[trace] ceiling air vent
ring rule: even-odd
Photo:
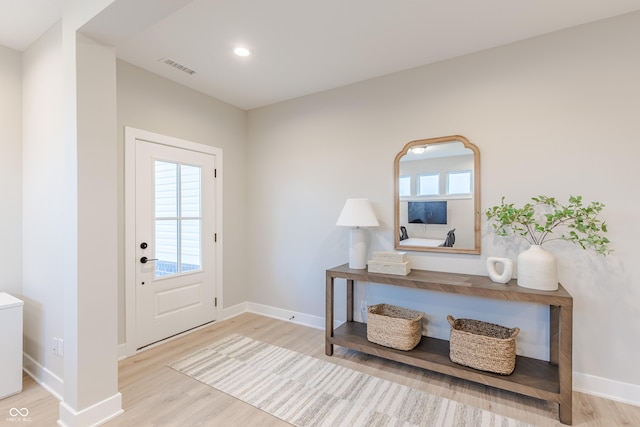
[[[166,64],[186,73],[190,75],[196,74],[195,73],[195,71],[170,59],[166,59],[164,58],[160,60],[162,61]]]

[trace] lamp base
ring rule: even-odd
[[[366,230],[362,228],[352,228],[350,234],[349,263],[349,268],[354,269],[364,269],[367,267],[366,252]]]

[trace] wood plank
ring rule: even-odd
[[[558,306],[570,306],[574,303],[571,295],[560,285],[558,291],[541,291],[519,287],[515,279],[505,284],[499,284],[491,281],[489,277],[483,276],[422,270],[413,270],[406,276],[378,273],[370,273],[366,270],[350,269],[347,263],[340,266],[326,270],[332,277],[358,281],[384,284],[418,289],[503,300],[512,301],[530,302]]]

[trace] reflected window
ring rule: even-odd
[[[399,195],[400,197],[411,196],[411,177],[409,176],[401,176],[399,179]]]
[[[452,195],[472,194],[472,176],[471,171],[458,171],[456,172],[449,172],[447,175],[447,194]]]
[[[422,174],[418,176],[418,196],[425,196],[440,195],[440,174]]]

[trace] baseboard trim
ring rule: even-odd
[[[63,380],[38,362],[26,353],[23,353],[23,370],[38,384],[46,390],[57,399],[61,402],[63,400],[64,386]]]
[[[244,302],[228,308],[224,308],[222,311],[222,320],[227,320],[242,314],[248,312],[248,303]]]
[[[640,386],[591,375],[573,372],[573,390],[587,394],[611,400],[636,406],[640,406]]]
[[[260,304],[248,302],[247,305],[247,311],[253,313],[294,323],[318,329],[325,329],[325,318],[298,312]]]
[[[127,347],[126,343],[124,343],[118,345],[117,353],[118,355],[118,361],[122,360],[128,357],[127,354]]]
[[[115,418],[123,413],[122,404],[122,396],[119,392],[112,396],[85,409],[77,411],[70,407],[64,402],[60,402],[60,417],[57,423],[59,427],[74,427],[99,426]]]

